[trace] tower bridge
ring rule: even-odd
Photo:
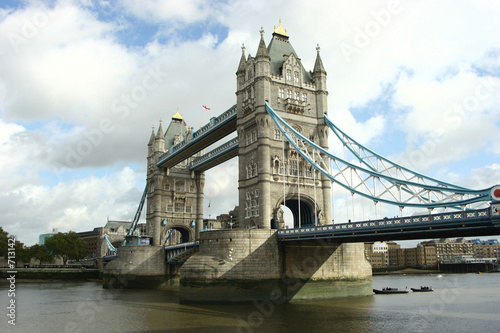
[[[181,281],[181,299],[185,301],[210,301],[266,299],[276,287],[289,299],[371,294],[371,267],[365,259],[362,241],[414,239],[459,235],[485,235],[500,234],[500,186],[474,190],[441,181],[413,171],[378,154],[354,140],[328,118],[326,74],[318,46],[314,68],[307,72],[280,23],[266,47],[263,29],[255,57],[246,54],[244,46],[236,73],[237,82],[236,103],[197,131],[187,127],[177,111],[165,132],[161,123],[156,133],[153,129],[148,146],[147,186],[140,204],[145,203],[150,246],[127,247],[115,261],[108,264],[105,276],[140,276],[142,280],[163,281],[166,274],[164,246],[168,244],[166,263],[184,263],[181,268],[175,266]],[[204,171],[238,156],[239,228],[232,230],[217,230],[200,232],[203,220]],[[375,215],[364,221],[343,221],[333,224],[332,206],[335,196],[335,188],[342,188],[348,193],[374,205]],[[377,217],[381,205],[391,205],[400,210],[397,218],[381,219]],[[330,132],[344,146],[344,157],[331,154],[328,145]],[[289,207],[293,216],[293,228],[285,229],[282,206]],[[405,209],[423,209],[429,214],[421,216],[405,216]],[[298,290],[283,281],[290,279],[300,281]],[[218,147],[205,154],[204,149],[217,143]],[[218,142],[232,134],[237,136],[223,143]],[[323,256],[318,256],[317,247],[323,248]],[[300,267],[306,260],[315,264]]]

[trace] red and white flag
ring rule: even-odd
[[[210,110],[210,108],[206,107],[208,106],[202,105],[202,107],[206,110]]]

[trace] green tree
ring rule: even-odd
[[[2,256],[5,258],[7,258],[8,246],[8,232],[4,231],[2,227],[0,225],[0,256]]]
[[[18,262],[28,262],[30,258],[26,248],[22,242],[15,239],[14,248],[10,248],[8,240],[10,238],[8,232],[4,231],[2,227],[0,227],[0,255],[7,259],[8,257],[8,252],[14,252],[13,258],[10,258],[16,263],[16,267]]]
[[[40,265],[43,262],[52,263],[55,257],[51,255],[47,249],[45,245],[42,245],[36,244],[32,246],[28,249],[28,250],[30,258],[32,258],[39,261]]]
[[[31,257],[29,251],[29,249],[25,247],[24,243],[21,242],[16,240],[15,243],[15,256],[16,266],[19,262],[28,263],[29,263]]]
[[[66,266],[68,259],[76,260],[83,259],[87,252],[87,243],[83,240],[74,232],[71,231],[67,233],[58,233],[49,238],[45,242],[45,246],[51,256],[58,256],[62,257],[64,266]]]

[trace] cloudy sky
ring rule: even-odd
[[[189,126],[197,128],[235,103],[236,71],[244,42],[247,54],[255,55],[262,26],[267,44],[280,19],[307,71],[313,69],[317,43],[328,75],[329,116],[354,138],[376,151],[422,173],[467,187],[484,188],[500,183],[500,19],[500,3],[494,0],[474,1],[330,1],[288,1],[108,0],[8,1],[0,3],[0,225],[27,245],[37,243],[39,234],[53,231],[86,231],[105,224],[107,219],[132,220],[145,184],[147,144],[153,125],[156,129],[161,118],[166,124],[178,109]],[[213,217],[234,208],[237,193],[236,164],[233,160],[207,173],[206,196],[211,205],[204,213]],[[211,111],[202,111],[201,105],[209,106]]]

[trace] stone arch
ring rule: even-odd
[[[172,245],[184,243],[194,241],[195,236],[194,234],[194,230],[183,225],[175,224],[176,225],[167,226],[164,231],[163,238],[163,243],[167,242],[167,245]],[[166,238],[169,237],[169,239]]]
[[[302,228],[303,227],[315,225],[315,223],[320,224],[320,220],[319,217],[315,216],[316,212],[321,217],[321,210],[319,205],[313,201],[315,200],[307,195],[301,195],[299,201],[299,197],[297,193],[287,194],[285,198],[281,197],[277,202],[275,206],[273,219],[277,221],[278,224],[280,224],[280,217],[278,216],[281,209],[281,205],[288,207],[291,211],[294,219],[293,224],[294,228],[299,228],[299,221]],[[299,206],[300,208],[300,220],[299,217]]]

